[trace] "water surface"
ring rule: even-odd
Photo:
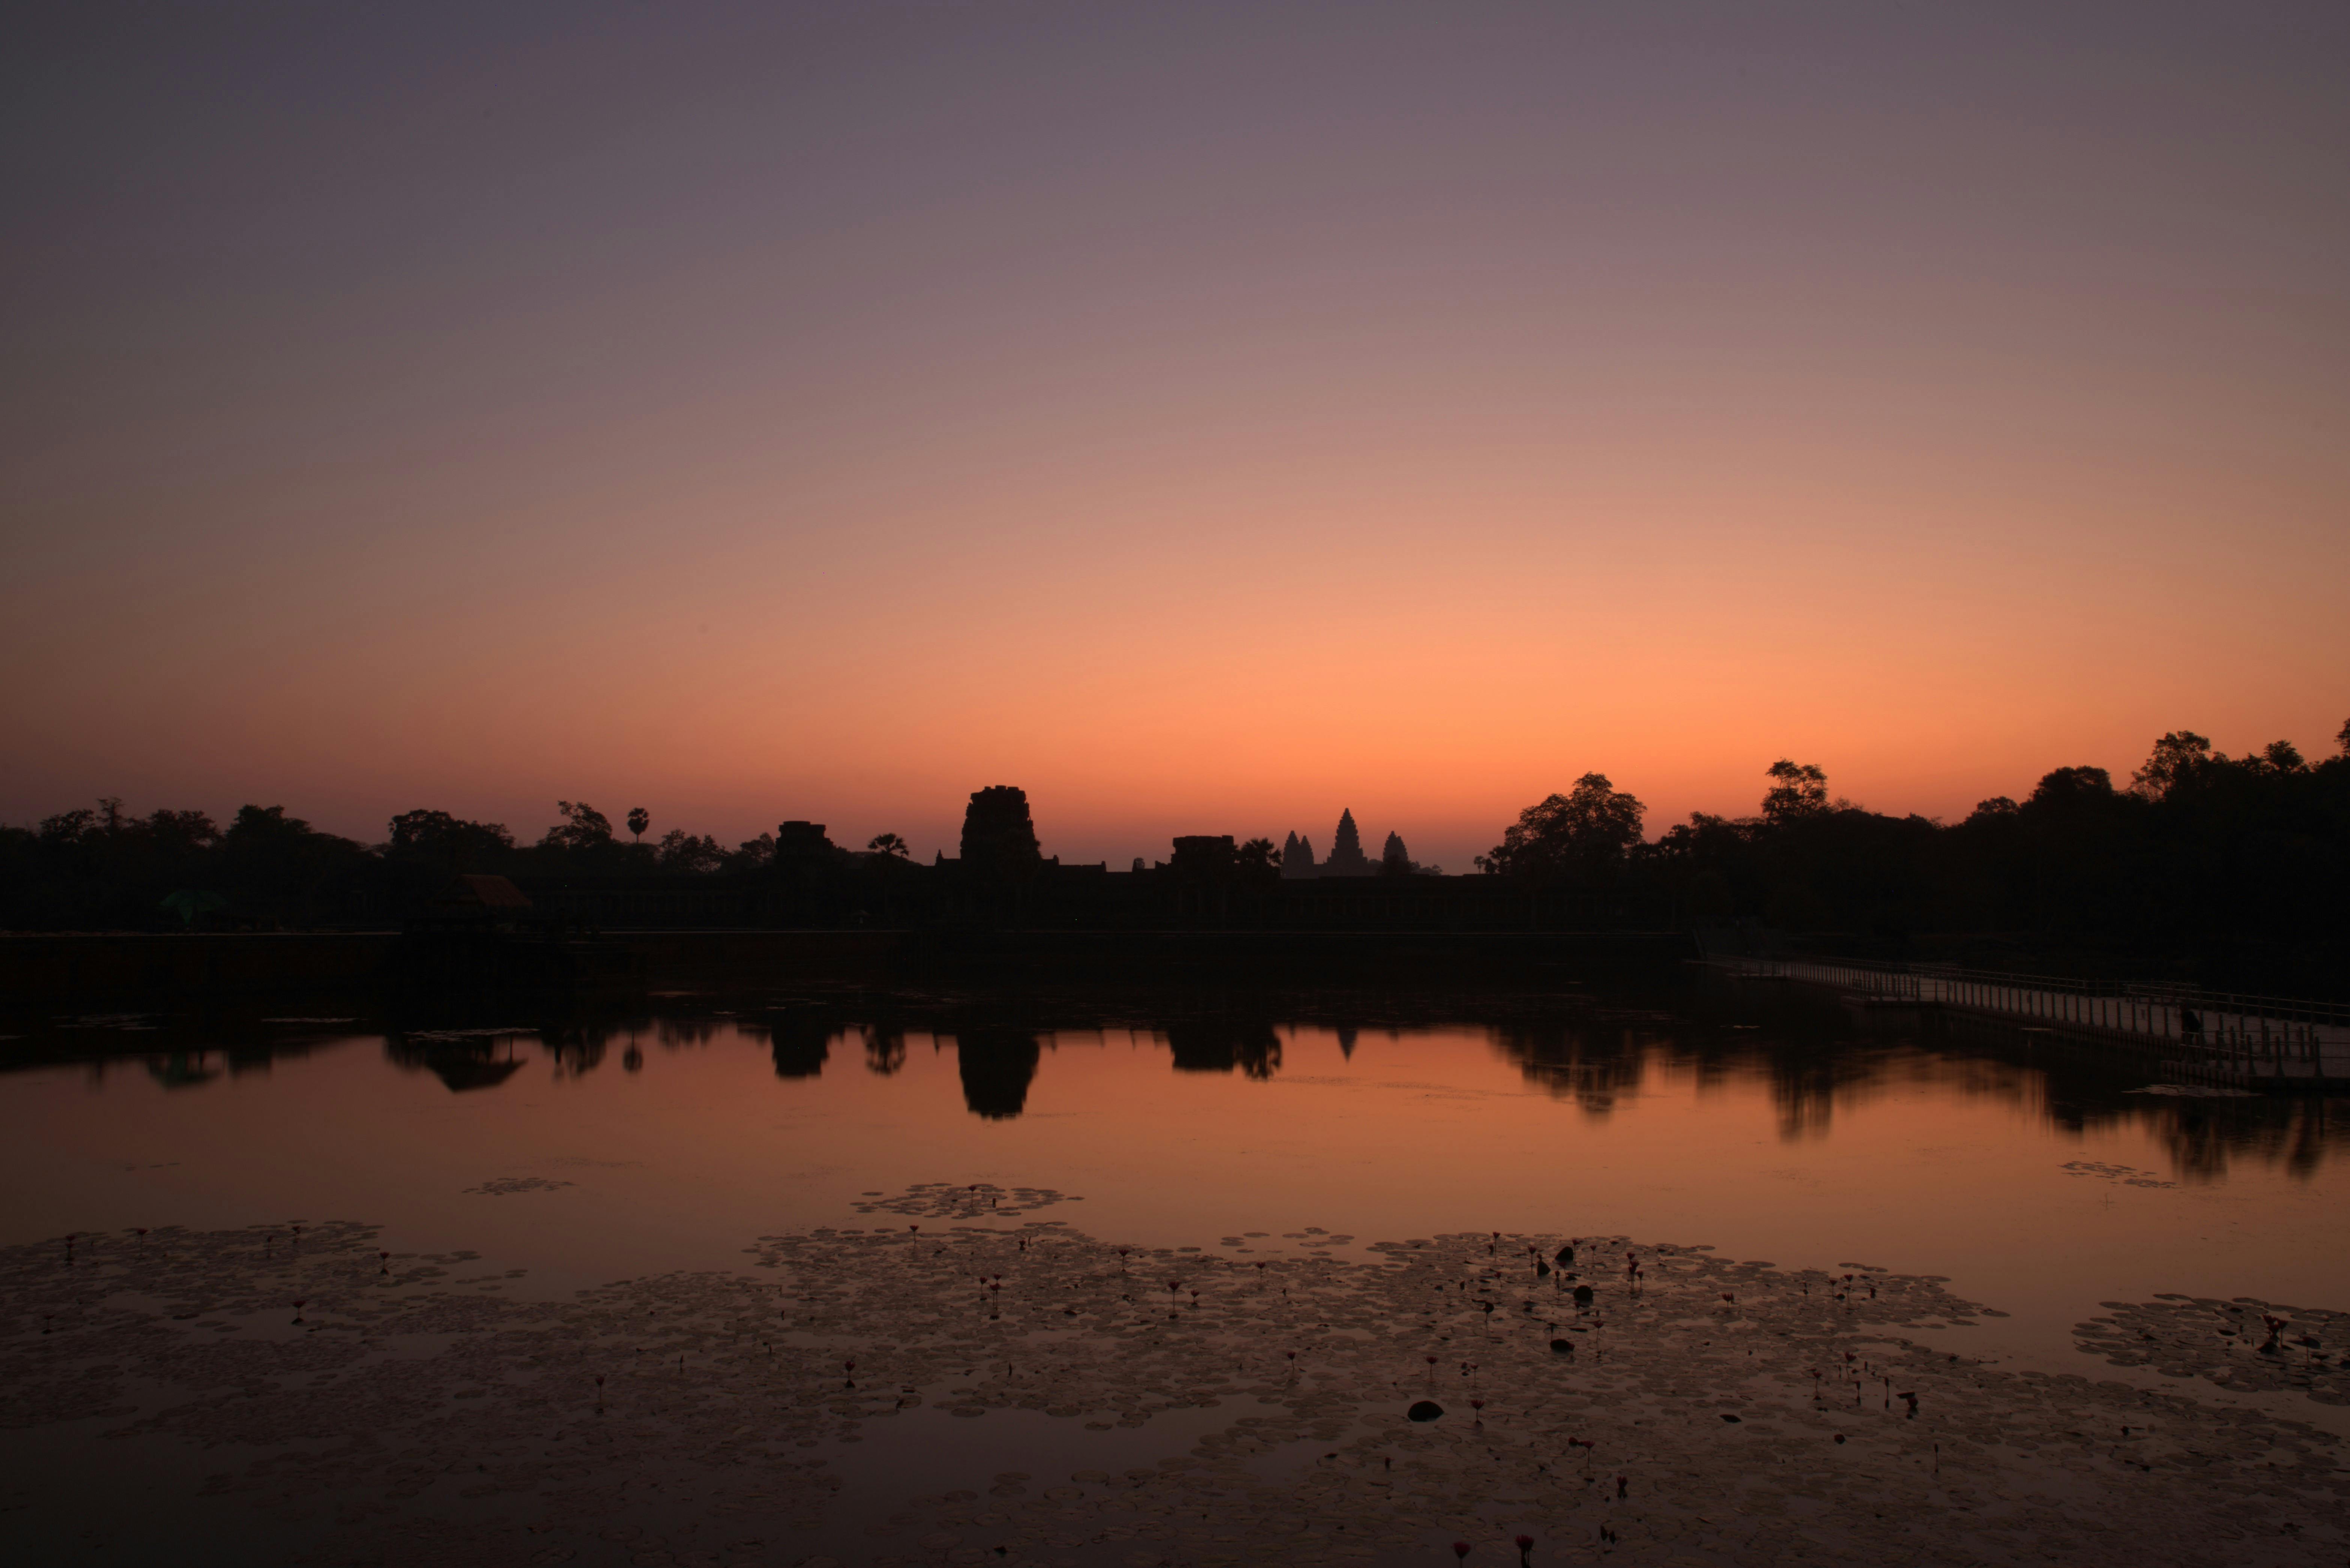
[[[1051,1188],[1083,1199],[1055,1212],[1105,1240],[1242,1251],[1474,1230],[1633,1235],[1804,1269],[1863,1264],[1950,1278],[1952,1290],[2012,1315],[1960,1334],[1970,1350],[2076,1371],[2068,1329],[2104,1302],[2168,1291],[2322,1306],[2350,1304],[2350,1210],[2341,1202],[2342,1119],[2323,1098],[2205,1098],[2142,1093],[2159,1075],[2146,1064],[2057,1048],[1756,986],[1607,1002],[1576,996],[1411,1002],[1350,996],[670,996],[641,1015],[553,1022],[478,1017],[430,1029],[285,1015],[200,1023],[136,1016],[19,1022],[0,1089],[0,1241],[175,1224],[203,1230],[312,1218],[376,1221],[396,1250],[473,1249],[525,1273],[516,1288],[551,1292],[663,1270],[731,1267],[751,1238],[798,1226],[868,1224],[859,1196],[934,1180]]]

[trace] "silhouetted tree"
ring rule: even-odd
[[[1554,794],[1521,813],[1520,820],[1506,830],[1503,842],[1476,862],[1485,873],[1544,878],[1607,875],[1622,863],[1630,849],[1641,841],[1645,807],[1635,795],[1616,790],[1606,774],[1587,772],[1566,795]]]
[[[45,818],[40,822],[37,831],[40,840],[50,845],[77,845],[102,832],[98,824],[98,814],[89,808],[77,808]]]
[[[615,838],[611,825],[605,815],[588,804],[560,801],[556,804],[563,821],[548,830],[540,842],[541,847],[579,852],[592,851],[613,846]]]
[[[159,809],[142,818],[124,811],[120,797],[106,797],[96,809],[78,808],[44,818],[34,832],[0,829],[0,926],[67,926],[134,928],[188,923],[189,909],[217,909],[227,901],[209,888],[221,886],[220,831],[205,812]],[[174,892],[185,896],[165,909]]]
[[[276,924],[311,920],[335,901],[338,888],[356,884],[364,877],[371,857],[363,845],[314,829],[308,822],[288,815],[284,805],[261,806],[250,804],[241,807],[219,841],[223,877],[243,910]]]
[[[233,857],[246,857],[290,850],[314,832],[307,821],[289,816],[282,805],[265,807],[249,804],[240,807],[223,838]]]
[[[1237,877],[1243,882],[1269,882],[1278,880],[1284,856],[1283,850],[1275,847],[1269,836],[1257,836],[1238,844],[1234,856],[1234,868]]]
[[[681,829],[671,829],[657,845],[654,852],[656,865],[664,871],[691,874],[705,874],[720,870],[726,857],[713,836],[691,836]]]
[[[650,825],[650,814],[643,806],[630,808],[626,818],[626,825],[632,836],[632,841],[640,843],[642,836]]]
[[[887,858],[905,860],[910,857],[910,846],[901,836],[893,832],[885,832],[875,836],[868,842],[868,852]]]
[[[2058,768],[2043,776],[2025,805],[2031,807],[2072,810],[2109,801],[2116,794],[2107,770],[2091,765]]]
[[[2149,757],[2133,774],[2132,792],[2148,800],[2160,800],[2224,756],[2215,757],[2209,738],[2190,731],[2181,730],[2167,733],[2157,742]]]
[[[754,838],[742,841],[734,850],[725,854],[722,869],[737,872],[761,869],[775,864],[776,841],[774,833],[763,832]]]
[[[2299,750],[2288,740],[2281,739],[2271,742],[2259,753],[2246,759],[2246,763],[2255,770],[2281,774],[2303,771],[2306,764]]]
[[[145,828],[152,842],[166,855],[182,855],[208,847],[219,842],[220,834],[213,819],[203,811],[157,809],[145,819]]]
[[[1774,783],[1762,802],[1762,815],[1770,822],[1782,824],[1828,810],[1829,806],[1824,771],[1815,764],[1799,764],[1783,758],[1766,771]]]
[[[415,809],[390,818],[385,853],[390,857],[422,862],[433,871],[452,875],[500,864],[515,848],[513,836],[503,824],[467,821],[441,810]]]

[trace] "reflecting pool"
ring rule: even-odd
[[[90,1015],[16,1023],[0,1085],[0,1243],[173,1224],[204,1231],[308,1219],[369,1221],[395,1250],[474,1250],[525,1272],[516,1289],[555,1292],[662,1270],[725,1267],[753,1237],[795,1227],[856,1223],[861,1196],[932,1181],[1049,1188],[1073,1196],[1061,1212],[1098,1238],[1262,1256],[1297,1247],[1307,1228],[1369,1241],[1466,1231],[1626,1234],[1703,1246],[1795,1269],[1862,1264],[1927,1275],[2011,1315],[1969,1331],[1975,1352],[2071,1367],[2070,1328],[2105,1300],[2168,1292],[2326,1305],[2350,1303],[2350,1207],[2340,1201],[2344,1116],[2324,1099],[2168,1093],[2144,1064],[1768,987],[1714,986],[1662,995],[1400,999],[1328,994],[672,995],[631,1017],[437,1020],[429,1027],[279,1013],[225,1021]]]
[[[1397,1568],[1434,1561],[1746,1563],[1831,1555],[1928,1563],[2147,1561],[2184,1543],[2262,1565],[2350,1535],[2338,1451],[2350,1397],[2350,1319],[2318,1310],[2350,1303],[2341,1116],[2327,1100],[2188,1091],[2138,1061],[1775,986],[1707,982],[1654,994],[857,993],[801,990],[666,995],[628,1011],[380,1020],[279,1008],[233,1015],[34,1017],[0,1033],[0,1526],[35,1561],[318,1565],[724,1563],[788,1568],[1171,1568],[1322,1561]]]

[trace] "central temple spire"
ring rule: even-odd
[[[1364,853],[1357,826],[1348,808],[1343,810],[1334,836],[1333,846],[1320,869],[1323,877],[1371,876],[1376,869]]]

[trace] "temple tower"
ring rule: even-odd
[[[1281,871],[1282,879],[1311,879],[1320,875],[1309,840],[1293,832],[1286,836],[1284,846]]]
[[[1322,877],[1357,877],[1373,875],[1377,868],[1365,855],[1361,846],[1359,832],[1348,808],[1343,811],[1334,836],[1333,846],[1319,873]]]

